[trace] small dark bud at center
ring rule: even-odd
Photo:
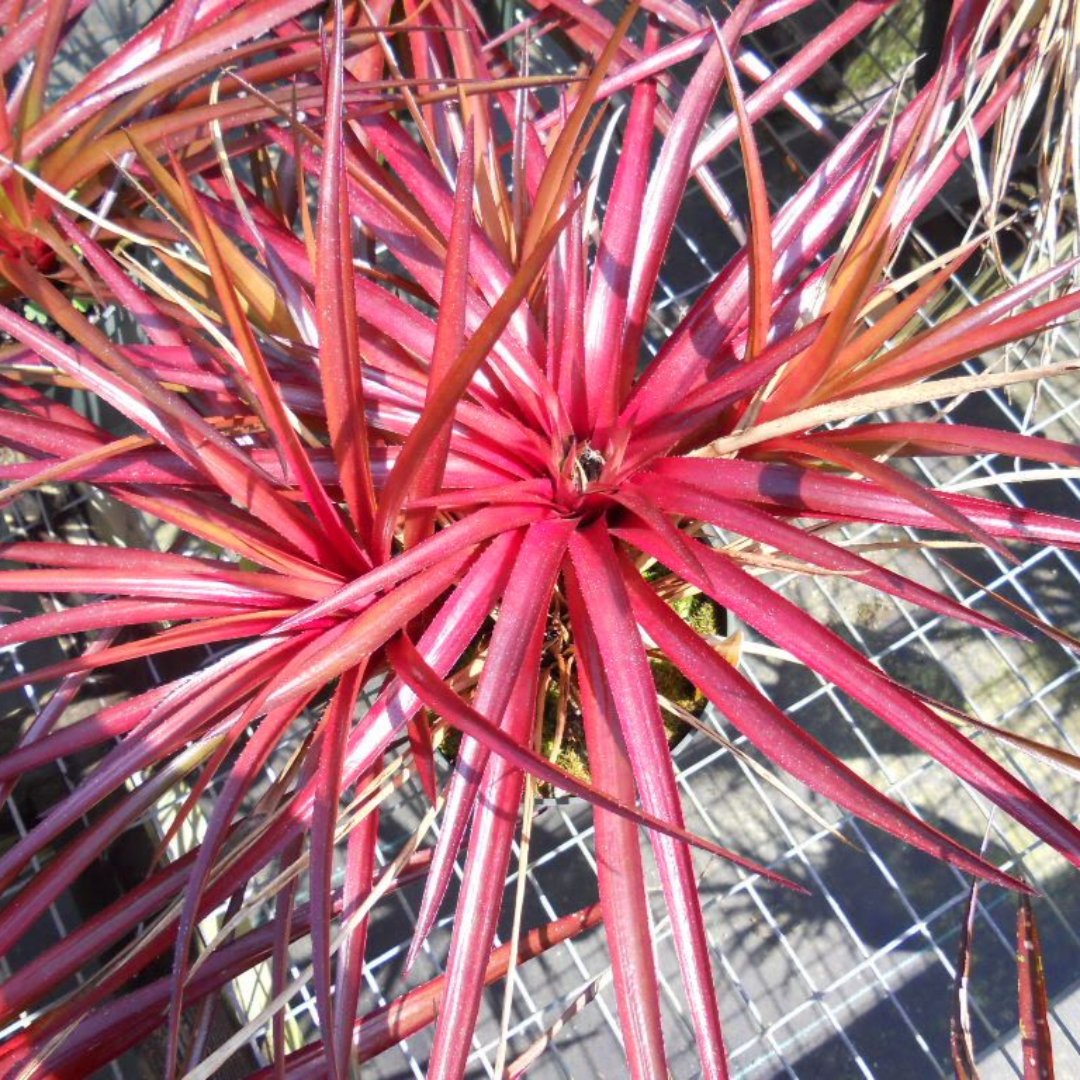
[[[593,448],[586,442],[577,451],[574,461],[573,477],[575,488],[580,492],[584,492],[589,484],[599,480],[607,461],[602,454]]]

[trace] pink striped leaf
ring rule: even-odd
[[[327,1044],[333,1049],[329,1057],[330,1077],[334,1080],[348,1075],[349,1065],[335,1036],[337,1018],[332,992],[332,884],[336,831],[342,787],[342,767],[346,742],[363,685],[366,665],[362,662],[342,674],[319,728],[317,750],[316,796],[312,814],[310,849],[311,862],[310,881],[312,912],[312,945],[315,990],[320,1029]]]
[[[673,768],[652,677],[617,557],[605,525],[598,523],[573,535],[570,551],[582,596],[617,710],[617,717],[631,759],[643,809],[683,829],[683,817]],[[689,848],[665,835],[650,835],[668,908],[673,913],[672,931],[696,1036],[703,1077],[727,1077],[727,1062],[695,872]]]
[[[841,638],[719,552],[699,543],[698,557],[707,572],[700,574],[652,529],[630,525],[615,531],[620,537],[657,558],[770,639],[787,650],[881,718],[911,742],[943,764],[1076,864],[1080,866],[1080,831],[1071,822],[920,702],[915,694],[899,686]]]
[[[680,670],[698,686],[731,723],[770,759],[802,782],[859,817],[930,854],[985,879],[1011,888],[1028,889],[1024,883],[1001,871],[888,798],[834,756],[752,686],[748,679],[695,633],[667,604],[663,603],[624,558],[624,569],[635,612],[643,628]]]
[[[531,747],[531,732],[510,730],[506,725],[523,716],[521,703],[511,707],[518,679],[539,653],[537,634],[547,618],[554,586],[574,523],[567,518],[535,523],[527,531],[500,602],[499,612],[472,707],[518,744]],[[488,747],[471,739],[463,739],[445,800],[441,829],[428,881],[416,920],[407,964],[411,964],[434,921],[453,872],[453,868],[489,759]]]
[[[355,301],[351,218],[346,196],[343,100],[344,20],[342,0],[335,0],[326,75],[325,115],[320,182],[322,201],[316,241],[315,298],[319,336],[321,381],[331,442],[349,512],[361,538],[373,541],[375,495],[367,453],[367,439]]]
[[[940,614],[986,629],[1012,636],[1017,634],[997,621],[973,611],[948,597],[807,531],[793,526],[751,505],[721,498],[700,489],[671,480],[662,481],[644,475],[639,482],[658,506],[670,513],[677,513],[746,536],[829,571],[843,573],[868,586]]]
[[[429,1077],[445,1080],[464,1074],[484,986],[483,972],[474,959],[491,951],[502,901],[513,838],[516,832],[525,777],[521,771],[506,759],[495,755],[484,766],[471,819],[468,852],[458,902],[471,917],[456,921],[446,965],[447,984],[455,991],[447,997],[438,1019],[429,1064]],[[538,676],[545,625],[542,620],[534,620],[526,649],[507,702],[501,726],[508,739],[519,745],[530,746],[539,690]],[[520,550],[524,556],[530,547],[528,535]]]
[[[466,298],[471,237],[474,178],[473,135],[470,127],[459,161],[452,222],[447,242],[447,257],[436,333],[427,382],[426,401],[430,402],[445,374],[464,346],[466,321]],[[399,511],[411,493],[421,497],[434,494],[441,485],[450,442],[450,430],[445,428],[433,438],[428,454],[420,459],[406,460],[405,465],[411,465],[411,475],[397,463],[380,498],[375,528],[376,542],[383,561],[389,557],[393,533]],[[432,531],[434,515],[428,513],[419,515],[407,522],[407,549]]]
[[[648,179],[657,90],[652,80],[644,79],[636,84],[608,203],[595,262],[590,279],[584,317],[584,378],[594,438],[602,443],[621,406],[620,391],[624,391],[634,372],[621,370],[624,321],[631,278],[631,269],[638,238],[639,215],[623,209],[642,205]],[[659,28],[650,21],[645,44],[645,55],[653,54],[659,40]]]
[[[631,1078],[660,1077],[667,1071],[649,910],[638,830],[629,821],[598,809],[594,813],[598,881],[614,975],[619,1014],[626,1043]],[[615,703],[603,667],[600,649],[592,630],[579,586],[570,568],[564,575],[575,640],[579,642],[577,674],[582,718],[589,755],[590,771],[596,783],[625,803],[633,804],[637,795],[632,765],[619,727]]]
[[[995,454],[1067,466],[1080,466],[1080,449],[1076,445],[1045,437],[1000,431],[986,427],[954,423],[927,422],[872,423],[859,425],[828,433],[828,440],[873,456],[888,451],[901,456],[919,456]],[[806,436],[806,442],[813,443],[817,435]]]
[[[705,489],[727,497],[834,521],[863,521],[949,531],[948,523],[899,495],[885,491],[865,481],[830,475],[815,469],[803,469],[782,463],[694,458],[672,458],[659,460],[653,468],[659,476],[676,476]],[[1056,545],[1067,548],[1080,548],[1080,521],[1057,515],[1005,506],[988,499],[937,491],[937,498],[949,504],[977,525],[998,538]]]

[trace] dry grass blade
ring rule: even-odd
[[[905,406],[955,398],[984,391],[1038,382],[1080,370],[1080,360],[1066,360],[1031,369],[938,379],[914,385],[856,395],[805,409],[761,424],[730,436],[723,436],[692,452],[693,457],[723,457],[772,439]]]
[[[573,999],[549,1027],[524,1051],[507,1066],[504,1073],[500,1074],[510,1080],[514,1080],[525,1075],[529,1069],[553,1043],[561,1030],[587,1007],[611,983],[613,976],[612,969],[608,967],[588,983]]]
[[[953,1064],[957,1080],[978,1080],[979,1075],[975,1063],[975,1054],[971,1031],[970,1008],[970,984],[973,955],[972,944],[977,907],[978,883],[972,881],[961,929],[953,991],[953,1008],[950,1024],[950,1042]]]
[[[531,843],[536,786],[531,780],[526,780],[522,811],[522,821],[517,864],[517,880],[514,898],[512,930],[509,940],[510,948],[510,959],[506,977],[500,1021],[500,1030],[494,1072],[496,1076],[504,1075],[514,994],[518,982],[517,961],[522,930],[522,917],[526,898],[527,876]]]

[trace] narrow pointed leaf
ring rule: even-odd
[[[1074,863],[1080,866],[1080,831],[1071,822],[926,707],[910,692],[897,685],[852,646],[720,553],[699,543],[698,558],[707,572],[702,576],[652,530],[630,526],[618,529],[616,534],[665,563],[722,605],[863,704],[918,747],[933,756]]]
[[[719,497],[673,480],[654,480],[645,475],[640,481],[657,505],[668,511],[701,520],[772,546],[796,558],[819,566],[824,569],[849,575],[856,581],[929,610],[991,630],[1015,636],[1007,627],[960,604],[948,597],[809,532],[795,527],[750,505]]]
[[[346,741],[363,685],[365,665],[361,663],[343,673],[328,707],[322,724],[316,780],[317,788],[311,827],[311,862],[312,944],[316,999],[321,1033],[332,1050],[329,1061],[331,1078],[348,1076],[349,1062],[340,1056],[338,1043],[335,1037],[335,1012],[332,994],[331,953],[331,916],[335,837],[342,786],[342,764]]]
[[[740,147],[742,152],[749,196],[750,216],[749,243],[750,283],[749,316],[750,329],[746,355],[747,360],[757,358],[767,346],[771,318],[773,271],[772,237],[768,195],[756,140],[736,71],[722,34],[717,33],[716,40],[723,60],[725,75],[738,125]]]
[[[522,242],[522,257],[527,260],[541,244],[541,240],[554,220],[557,209],[564,201],[569,191],[576,170],[575,165],[585,148],[580,137],[586,125],[587,116],[601,82],[640,6],[640,0],[631,0],[581,89],[573,108],[554,145],[550,151],[538,189],[533,197],[533,204]]]
[[[335,0],[326,85],[325,122],[320,181],[322,204],[317,226],[315,295],[320,348],[320,371],[331,441],[349,511],[361,537],[371,539],[374,521],[375,497],[369,462],[355,302],[351,217],[346,196],[343,130],[344,15],[341,0]]]
[[[819,470],[796,468],[787,464],[748,461],[663,458],[654,468],[659,475],[675,475],[729,497],[835,521],[855,520],[939,530],[950,528],[947,523],[905,499],[863,481],[825,474]],[[1080,521],[1062,516],[1005,506],[994,501],[939,491],[937,497],[963,513],[965,517],[999,538],[1049,544],[1070,548],[1080,547]]]
[[[1054,1060],[1049,1021],[1049,1005],[1041,943],[1030,899],[1022,895],[1019,899],[1016,936],[1020,1024],[1024,1076],[1024,1080],[1054,1080]]]
[[[465,298],[467,288],[474,185],[474,139],[472,126],[467,129],[465,144],[459,159],[454,199],[454,211],[447,246],[447,262],[435,341],[428,378],[426,398],[431,399],[445,372],[463,348],[465,338],[466,312]],[[435,440],[430,452],[418,465],[412,492],[413,499],[433,495],[441,488],[450,441],[449,431],[444,430]],[[376,534],[383,553],[389,553],[391,535],[399,506],[391,506],[384,491],[379,507]],[[433,531],[434,515],[433,511],[421,511],[410,516],[406,523],[405,548],[411,547]],[[403,502],[411,487],[405,477],[393,490],[402,492]]]
[[[650,918],[638,830],[626,820],[598,809],[594,813],[598,880],[614,974],[617,1001],[626,1045],[631,1078],[662,1078],[667,1071]],[[621,734],[614,700],[603,669],[600,650],[588,621],[584,600],[571,571],[564,576],[575,639],[579,643],[577,673],[582,715],[591,773],[597,784],[630,805],[637,798],[632,766]]]
[[[595,264],[590,279],[584,319],[584,379],[589,401],[589,417],[599,442],[613,423],[621,405],[621,397],[634,373],[620,370],[624,321],[640,220],[638,213],[626,213],[624,208],[641,206],[648,181],[651,145],[657,96],[656,83],[647,79],[636,85],[609,198]],[[659,37],[658,27],[651,21],[645,44],[646,55],[656,48]]]
[[[483,973],[474,959],[491,951],[501,907],[512,843],[520,813],[524,775],[514,764],[496,755],[486,763],[471,819],[468,853],[458,903],[471,917],[456,922],[446,966],[447,984],[450,989],[436,1027],[428,1074],[434,1080],[447,1080],[464,1074],[483,991]],[[529,635],[528,647],[514,683],[502,725],[508,739],[519,745],[530,745],[537,704],[538,678],[544,624],[535,620]],[[530,547],[527,537],[521,553]]]
[[[632,568],[623,564],[635,612],[647,633],[683,673],[695,682],[736,729],[740,731],[770,759],[812,789],[874,825],[936,857],[993,882],[1015,888],[1024,886],[1013,877],[998,870],[931,825],[926,824],[862,779],[765,698],[739,672],[686,625],[670,607],[663,603]]]
[[[345,1062],[346,1071],[352,1050],[352,1031],[355,1023],[364,970],[369,919],[364,919],[359,923],[348,927],[339,955],[334,1004],[338,1044],[335,1052],[339,1061]],[[361,820],[349,834],[346,853],[346,867],[342,898],[342,918],[347,921],[355,908],[366,900],[374,884],[377,859],[379,814],[377,806]],[[358,790],[363,790],[366,780],[377,775],[382,761],[377,761],[357,785]]]
[[[814,453],[826,462],[840,466],[863,477],[874,485],[910,501],[917,506],[938,517],[956,531],[995,551],[1008,561],[1015,563],[1017,559],[997,539],[931,490],[893,468],[861,453],[840,448],[821,438],[813,442]],[[797,439],[777,440],[781,448],[805,452],[810,448]]]
[[[514,733],[504,727],[512,717],[521,718],[520,707],[516,713],[509,708],[520,674],[533,662],[530,646],[548,614],[552,593],[574,523],[566,518],[532,524],[523,541],[499,606],[499,617],[491,639],[473,705],[477,712],[489,718],[492,725],[504,729],[508,737],[525,746],[533,745],[527,733]],[[463,738],[446,798],[441,829],[427,885],[416,920],[409,961],[415,958],[418,947],[429,932],[443,898],[489,758],[487,746]]]
[[[654,684],[616,555],[605,526],[601,522],[573,536],[570,546],[573,563],[616,706],[625,741],[631,757],[643,808],[682,829],[683,817]],[[727,1062],[695,872],[689,848],[655,833],[651,837],[669,910],[678,915],[672,919],[673,934],[704,1077],[727,1077]]]

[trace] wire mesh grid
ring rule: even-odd
[[[764,781],[748,747],[711,712],[707,717],[739,752],[695,736],[676,756],[688,827],[754,856],[809,887],[810,896],[796,895],[714,862],[698,862],[733,1071],[743,1077],[947,1076],[949,990],[968,887],[962,875],[859,825],[797,788],[799,805]],[[909,808],[977,846],[984,841],[994,862],[1022,874],[1044,893],[1037,904],[1053,1001],[1056,1048],[1065,1074],[1080,1052],[1070,1031],[1080,959],[1077,889],[1070,888],[1064,861],[989,811],[985,800],[898,741],[879,721],[750,635],[744,667],[755,682],[856,769]],[[790,576],[772,583],[907,683],[994,722],[1076,751],[1080,663],[1058,646],[1018,643],[949,624],[838,580]],[[508,1031],[511,1059],[566,1022],[529,1074],[538,1077],[622,1076],[625,1068],[602,931],[593,933],[533,961],[517,973]],[[978,607],[987,597],[954,567],[1023,602],[1062,630],[1078,631],[1077,561],[1057,550],[1026,553],[1013,565],[994,553],[897,547],[899,568]],[[583,807],[549,800],[540,807],[526,856],[523,925],[552,919],[596,899],[591,814]],[[987,887],[980,898],[975,935],[974,1034],[985,1076],[1021,1075],[1017,1048],[1010,896]],[[656,339],[722,265],[732,246],[700,191],[693,192],[680,222],[656,307]],[[1080,485],[1067,477],[1048,485],[1023,480],[1014,461],[987,456],[945,477],[932,462],[919,465],[925,477],[958,489],[983,485],[1012,503],[1080,515]],[[1080,418],[1071,384],[1047,384],[1037,396],[990,394],[941,418],[958,423],[976,409],[1005,428],[1074,439]],[[399,987],[419,892],[410,886],[379,906],[370,933],[367,1006],[380,1004]],[[670,1060],[675,1077],[696,1076],[698,1065],[670,939],[669,914],[654,880],[651,891]],[[774,113],[759,126],[771,143],[770,178],[782,192],[788,175],[808,172],[822,151],[822,140]],[[871,73],[856,87],[837,69],[831,76],[842,90],[821,126],[834,134],[896,80],[896,63],[875,54],[873,41],[861,54]],[[1071,780],[1016,752],[997,751],[1073,820],[1080,818],[1080,802]],[[381,861],[388,863],[426,813],[422,793],[409,785],[383,820]],[[494,1077],[500,1037],[501,990],[488,995],[474,1041],[473,1073]],[[382,1056],[368,1071],[380,1077],[423,1076],[431,1035],[424,1032]],[[449,916],[440,922],[408,978],[417,982],[441,970],[452,925]],[[317,1027],[313,996],[302,988],[290,1003],[289,1016],[302,1039]],[[742,187],[736,156],[717,161],[713,175],[737,207]],[[238,1018],[255,1014],[264,999],[251,986],[233,995]],[[905,17],[893,23],[895,38],[914,52],[918,22]],[[851,543],[896,542],[902,534],[852,528]],[[51,914],[54,934],[67,934],[77,915],[58,903]],[[28,518],[8,521],[16,533],[31,528],[50,507],[39,499]],[[961,233],[968,223],[954,201],[939,207]],[[1057,331],[1052,347],[1075,354],[1076,339]],[[87,495],[76,492],[63,512],[83,513]],[[12,801],[6,808],[17,836],[26,830]],[[506,892],[508,912],[519,880],[511,873]],[[256,1061],[266,1055],[259,1037],[249,1046]],[[778,63],[763,42],[760,62]],[[301,973],[304,956],[294,954],[293,977]],[[923,232],[919,239],[933,252],[936,240]],[[19,649],[6,657],[19,671]],[[109,1076],[138,1075],[121,1066]]]

